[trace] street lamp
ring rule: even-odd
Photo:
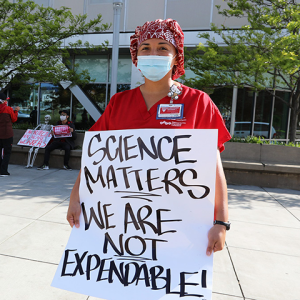
[[[120,1],[114,1],[113,4],[114,17],[113,18],[113,34],[112,55],[112,70],[111,85],[110,96],[112,97],[117,91],[117,77],[118,67],[119,47],[119,40],[120,20],[120,16],[123,5],[123,0],[118,0]]]

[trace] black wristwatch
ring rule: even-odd
[[[226,230],[230,230],[230,227],[231,223],[230,222],[226,222],[215,220],[214,223],[214,225],[219,224],[220,225],[224,225],[226,228]]]

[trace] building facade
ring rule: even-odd
[[[185,34],[185,47],[193,49],[202,41],[197,36],[199,32],[209,32],[211,23],[218,25],[224,25],[231,28],[238,28],[247,20],[234,18],[226,18],[218,14],[216,5],[225,6],[224,0],[124,0],[120,18],[119,55],[117,79],[117,91],[121,91],[136,87],[143,82],[143,78],[137,68],[132,64],[129,50],[130,38],[137,26],[151,20],[171,18],[177,20]],[[210,96],[219,108],[232,134],[240,137],[251,134],[284,140],[288,139],[289,108],[266,92],[257,94],[247,88],[235,90],[233,87],[214,90]],[[87,111],[84,102],[79,96],[68,88],[60,86],[55,86],[50,83],[12,87],[10,93],[13,104],[18,104],[24,113],[28,113],[39,103],[40,113],[40,120],[46,114],[51,114],[53,122],[59,118],[58,113],[59,108],[70,108],[72,120],[77,124],[77,128],[86,129],[95,122]],[[109,101],[110,97],[113,33],[113,25],[105,32],[88,34],[79,37],[83,42],[88,41],[92,44],[99,45],[108,40],[108,49],[99,53],[90,53],[86,55],[72,55],[71,59],[72,65],[77,67],[78,72],[87,68],[94,81],[84,87],[80,87],[84,94],[100,113],[104,111]],[[113,0],[34,0],[37,4],[57,8],[64,6],[69,7],[73,14],[87,14],[89,20],[101,13],[104,23],[113,24]],[[288,97],[288,91],[282,90],[275,93],[282,93],[283,97]],[[186,76],[193,76],[192,71],[186,70]],[[233,105],[236,112],[232,118],[232,109]],[[231,122],[234,126],[230,126]]]

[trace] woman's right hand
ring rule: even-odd
[[[71,193],[70,198],[69,206],[67,214],[67,220],[72,228],[75,225],[76,228],[79,228],[80,224],[79,219],[81,211],[81,207],[80,203],[79,192],[80,179],[81,169],[73,188]]]

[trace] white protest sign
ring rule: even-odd
[[[52,137],[49,131],[41,130],[34,130],[28,129],[22,137],[18,143],[18,145],[24,146],[37,147],[41,148],[45,148]]]
[[[73,227],[68,243],[53,280],[52,286],[87,295],[110,300],[169,300],[181,298],[211,300],[213,256],[206,257],[206,248],[208,243],[207,234],[213,224],[217,146],[217,130],[177,129],[140,129],[96,132],[87,132],[83,143],[80,194],[82,212],[80,218],[80,228]]]

